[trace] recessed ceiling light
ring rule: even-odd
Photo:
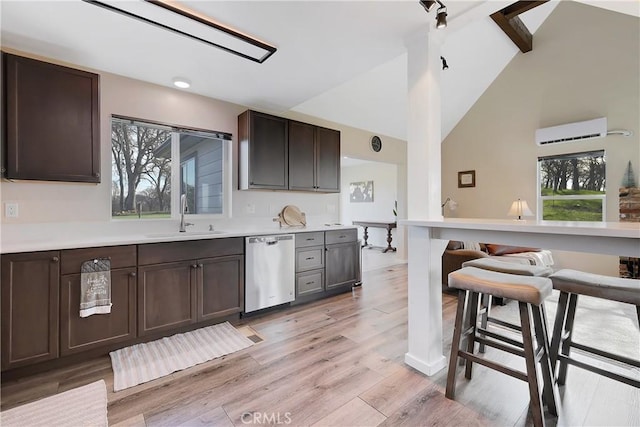
[[[173,79],[173,83],[176,87],[184,89],[188,88],[192,85],[191,84],[189,80],[184,78],[179,78],[177,77]]]

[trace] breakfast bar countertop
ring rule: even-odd
[[[229,226],[216,226],[214,231],[208,231],[208,227],[204,225],[199,225],[182,233],[175,228],[168,229],[168,226],[174,226],[175,220],[170,223],[142,224],[133,222],[123,223],[112,222],[98,223],[55,223],[29,224],[18,227],[14,225],[9,226],[4,224],[0,238],[0,254],[27,252],[136,244],[158,243],[165,242],[266,235],[353,229],[357,226],[333,223],[327,224],[317,224],[300,227],[279,227],[275,225],[250,225],[244,226],[236,224]]]
[[[526,220],[522,221],[502,219],[456,218],[447,218],[440,220],[405,220],[398,222],[402,225],[424,227],[431,229],[431,237],[435,239],[450,240],[459,240],[488,241],[495,243],[523,246],[526,240],[526,246],[544,247],[546,249],[558,249],[614,255],[640,257],[640,223],[622,222],[579,222]]]

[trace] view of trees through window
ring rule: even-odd
[[[170,217],[171,175],[171,130],[113,118],[112,123],[112,139],[111,143],[112,153],[112,217],[119,218],[136,216],[155,217]]]
[[[540,197],[542,209],[542,220],[589,221],[604,221],[605,193],[605,155],[604,150],[596,151],[544,157],[538,158],[538,167],[540,186]]]
[[[187,214],[222,214],[224,197],[224,148],[223,141],[227,136],[212,132],[191,131],[152,124],[132,121],[113,117],[112,125],[112,218],[171,218],[172,190],[187,197]],[[179,158],[172,166],[172,151],[179,152]]]

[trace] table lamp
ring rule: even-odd
[[[523,216],[533,216],[533,214],[525,200],[518,199],[513,202],[507,216],[517,216],[517,220],[521,221]]]

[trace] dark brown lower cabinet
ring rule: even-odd
[[[244,309],[244,256],[236,255],[199,260],[197,275],[197,321],[204,321],[239,313]]]
[[[244,303],[243,297],[244,285],[244,245],[242,237],[241,238],[217,239],[139,245],[138,288],[138,335],[143,336],[153,332],[174,329],[194,323],[211,320],[242,312]],[[199,258],[188,258],[198,254]]]
[[[21,254],[6,254],[1,257],[2,278],[1,287],[2,306],[1,319],[1,364],[2,370],[10,369],[56,358],[59,354],[58,336],[60,265],[58,251],[47,251]]]
[[[110,314],[96,314],[83,318],[79,316],[80,294],[80,274],[62,275],[61,280],[60,327],[61,355],[64,356],[98,347],[105,346],[132,339],[136,337],[136,268],[131,268],[111,270],[111,297],[112,305]]]
[[[352,285],[359,280],[360,261],[359,250],[359,242],[355,241],[330,245],[326,245],[325,260],[325,264],[326,290],[339,287],[345,285]]]
[[[195,276],[198,266],[193,261],[168,263],[138,267],[138,335],[142,336],[159,331],[172,329],[187,325],[196,321],[196,297]]]

